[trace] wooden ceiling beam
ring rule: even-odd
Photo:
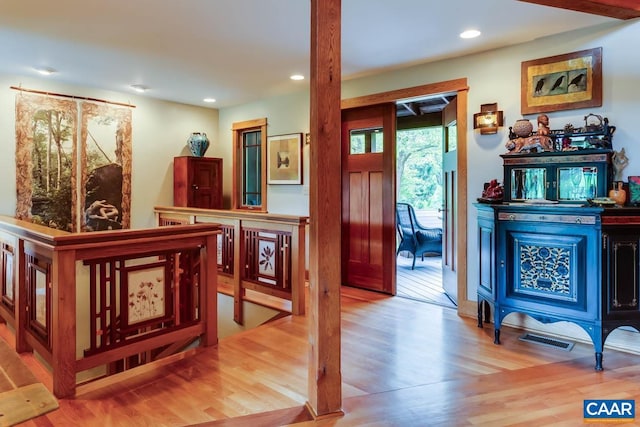
[[[640,17],[640,3],[636,0],[517,0],[519,1],[559,8],[587,13],[619,19],[626,20]]]

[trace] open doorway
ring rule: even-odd
[[[443,171],[445,139],[445,127],[443,111],[455,98],[455,94],[440,94],[440,95],[398,102],[396,130],[396,183],[397,223],[398,224],[396,270],[397,296],[403,297],[454,308],[455,304],[445,291],[443,285],[443,241],[442,237],[443,225],[443,211],[445,204],[444,175]]]
[[[467,138],[468,125],[467,120],[468,87],[466,78],[455,79],[346,99],[341,102],[342,110],[393,103],[393,107],[403,108],[401,105],[415,99],[435,98],[449,94],[455,96],[455,101],[447,105],[445,117],[447,141],[455,144],[448,144],[445,156],[447,160],[444,166],[444,190],[446,203],[443,210],[443,256],[443,286],[455,292],[458,313],[467,316],[477,316],[477,301],[469,299],[467,283]],[[396,295],[396,256],[395,252],[396,234],[394,212],[396,204],[395,149],[395,129],[390,134],[390,159],[392,166],[389,177],[382,182],[388,184],[384,188],[392,189],[387,196],[377,199],[384,213],[383,218],[387,218],[385,209],[389,209],[392,219],[390,228],[385,221],[383,231],[391,231],[378,248],[383,248],[385,241],[392,241],[391,246],[387,245],[382,256],[390,256],[386,264],[391,277],[384,280],[390,290],[389,294]],[[390,127],[395,127],[397,117],[393,110]],[[361,231],[367,228],[359,227]]]

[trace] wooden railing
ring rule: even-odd
[[[246,296],[246,290],[251,290],[291,301],[291,312],[296,315],[305,314],[305,246],[307,217],[232,210],[217,210],[176,207],[155,207],[157,225],[161,226],[178,224],[215,223],[220,225],[222,232],[218,237],[218,283],[229,284],[233,287],[234,309],[234,320],[238,323],[243,324],[243,302]]]
[[[121,230],[87,233],[68,233],[0,215],[0,320],[9,324],[15,332],[16,350],[20,352],[35,351],[51,366],[54,394],[59,397],[74,396],[76,386],[76,374],[96,368],[106,375],[149,360],[135,360],[160,357],[199,337],[203,346],[217,344],[216,244],[219,227],[213,224],[206,224],[134,230]]]

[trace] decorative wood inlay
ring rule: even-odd
[[[515,291],[524,293],[569,299],[574,302],[577,298],[575,286],[572,286],[572,261],[575,257],[573,247],[531,244],[522,244],[517,248],[520,254],[519,273],[519,283],[515,285]]]
[[[250,281],[257,285],[283,290],[289,293],[291,292],[291,266],[289,254],[291,243],[291,233],[269,231],[246,228],[242,230],[244,235],[244,268],[242,279]]]

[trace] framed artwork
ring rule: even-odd
[[[302,133],[294,133],[292,134],[270,136],[267,140],[267,163],[268,167],[267,174],[267,184],[302,184]]]
[[[125,291],[122,295],[125,318],[122,330],[126,331],[169,319],[172,315],[169,303],[171,299],[169,284],[165,260],[156,263],[131,266],[122,269],[122,285]]]
[[[602,105],[602,47],[522,62],[521,69],[521,114],[527,114],[596,107]]]

